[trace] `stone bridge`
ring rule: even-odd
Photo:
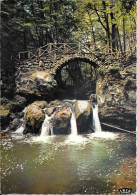
[[[94,46],[88,43],[50,43],[48,44],[37,49],[36,49],[29,51],[19,52],[17,59],[16,68],[20,70],[25,69],[29,69],[44,70],[48,71],[49,70],[51,74],[55,75],[57,70],[70,63],[74,61],[82,61],[86,62],[90,64],[96,68],[101,66],[106,67],[107,67],[112,63],[120,66],[121,62],[125,61],[125,56],[129,55],[129,51],[126,52],[126,55],[120,52],[116,51],[116,52],[112,54],[109,49],[109,48],[105,47],[100,49],[98,48],[92,47]]]
[[[19,70],[26,69],[33,69],[50,71],[50,74],[55,75],[57,70],[62,67],[74,61],[83,61],[88,63],[95,67],[103,66],[104,65],[108,63],[104,60],[104,54],[98,49],[95,50],[90,44],[86,43],[56,43],[58,44],[52,43],[48,44],[35,50],[22,52],[21,51],[18,55],[17,60],[17,67]]]
[[[107,68],[110,64],[119,63],[122,58],[117,55],[117,52],[115,57],[113,52],[113,58],[111,53],[104,53],[109,49],[105,48],[101,50],[102,49],[96,49],[88,43],[50,43],[46,45],[35,50],[20,52],[17,57],[16,70],[17,68],[16,75],[16,88],[18,93],[30,94],[34,94],[38,96],[44,95],[48,93],[50,94],[57,84],[56,79],[55,79],[57,74],[60,69],[72,62],[79,61],[87,62],[88,63],[95,68],[95,70],[99,67]]]

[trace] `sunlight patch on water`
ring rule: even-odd
[[[110,139],[116,139],[117,138],[119,134],[118,133],[108,132],[104,132],[106,131],[102,132],[97,132],[93,133],[88,136],[90,138],[97,138]]]
[[[87,138],[82,136],[83,135],[75,135],[77,136],[73,135],[69,135],[67,139],[65,140],[65,144],[84,144],[88,142],[88,139]]]

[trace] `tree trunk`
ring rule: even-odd
[[[116,32],[117,34],[116,25],[113,21],[114,19],[114,15],[111,11],[110,16],[111,16],[112,30],[112,53],[116,52]]]
[[[119,44],[122,55],[123,55],[123,51],[121,41],[119,33],[119,30],[117,26],[116,30],[117,28],[117,32]]]
[[[109,54],[111,52],[111,48],[110,35],[110,31],[108,17],[108,13],[107,15],[104,11],[104,15],[106,24],[106,32],[108,40],[109,50]],[[105,12],[106,10],[106,4],[104,0],[102,2],[104,9]]]
[[[123,39],[124,49],[124,53],[126,56],[126,46],[125,33],[125,19],[123,17]]]
[[[95,37],[94,28],[92,22],[91,23],[92,32],[94,44],[94,50],[96,50],[96,41]]]
[[[27,48],[26,35],[26,33],[25,28],[23,33],[24,41],[24,49],[26,52]]]

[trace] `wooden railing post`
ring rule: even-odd
[[[53,52],[52,51],[52,43],[50,43],[49,46],[49,53]]]
[[[38,55],[40,58],[41,52],[41,48],[39,48],[38,51]]]
[[[66,52],[66,44],[64,42],[64,55]]]
[[[30,58],[30,51],[28,51],[28,58]]]

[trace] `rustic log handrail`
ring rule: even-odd
[[[109,64],[109,61],[118,60],[116,61],[120,62],[124,61],[129,55],[130,57],[131,50],[129,50],[125,52],[117,51],[112,53],[110,52],[106,53],[105,51],[110,51],[108,47],[107,46],[100,48],[94,48],[94,46],[89,43],[50,43],[48,44],[43,46],[37,49],[35,49],[28,51],[19,52],[17,59],[18,62],[29,61],[36,61],[42,58],[42,56],[45,60],[49,59],[52,62],[66,55],[75,55],[79,56],[84,54],[85,55],[94,56],[94,58],[98,58],[100,60],[105,59],[104,65],[105,64]],[[132,52],[135,51],[135,48],[133,44]]]

